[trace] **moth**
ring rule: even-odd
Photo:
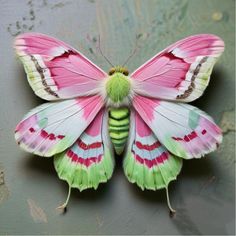
[[[209,115],[197,108],[186,103],[193,101],[201,96],[208,85],[213,66],[224,50],[224,42],[218,36],[210,34],[202,34],[191,36],[177,42],[163,50],[130,74],[127,69],[122,66],[112,67],[107,73],[94,64],[82,54],[67,44],[49,36],[37,33],[26,33],[16,37],[14,45],[16,52],[23,64],[26,72],[28,81],[35,94],[45,100],[50,101],[31,110],[15,128],[15,138],[17,142],[25,151],[44,157],[53,157],[55,168],[60,179],[66,181],[70,187],[66,201],[59,208],[63,209],[67,206],[72,188],[76,188],[81,191],[90,188],[97,189],[98,185],[107,181],[111,178],[114,167],[114,156],[122,154],[124,158],[123,163],[124,172],[128,180],[132,183],[136,183],[141,189],[155,190],[166,189],[168,206],[171,212],[175,211],[171,206],[169,199],[168,186],[171,181],[175,180],[182,167],[182,159],[200,158],[216,149],[222,140],[222,134],[220,129]]]

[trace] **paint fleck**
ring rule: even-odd
[[[97,224],[100,229],[102,226],[103,226],[104,222],[98,214],[96,217]]]
[[[35,20],[36,17],[35,16],[34,10],[32,9],[31,8],[29,14],[30,12],[30,20],[33,20],[31,21]]]
[[[1,168],[0,170],[0,185],[3,185],[4,183],[4,172]]]
[[[221,21],[223,17],[223,13],[219,11],[217,11],[212,14],[212,19],[215,21]]]
[[[28,28],[29,30],[30,31],[35,27],[32,25]]]
[[[221,120],[220,125],[221,128],[223,133],[225,134],[231,131],[235,131],[235,110],[230,110],[232,111],[225,111],[222,116]]]
[[[220,126],[224,135],[223,141],[219,148],[217,151],[218,155],[223,157],[225,157],[221,159],[221,164],[225,169],[229,169],[234,168],[235,160],[235,115],[235,111],[234,109],[232,110],[228,110],[223,112],[220,123]]]
[[[136,35],[136,39],[139,40],[143,40],[143,41],[147,39],[149,37],[149,33],[145,32],[141,33],[139,33]]]
[[[34,28],[34,25],[32,21],[36,18],[35,17],[34,13],[31,12],[31,9],[30,11],[30,15],[26,17],[21,17],[23,18],[19,20],[14,23],[10,23],[7,27],[7,30],[10,34],[11,35],[15,37],[16,36],[20,34],[25,32],[30,31]]]
[[[70,4],[72,3],[68,1],[66,2],[59,2],[51,6],[51,9],[63,8],[64,7],[69,4]]]
[[[90,46],[89,51],[91,54],[94,54],[93,50]]]
[[[51,8],[51,9],[60,8],[64,7],[64,5],[61,1],[60,3],[54,4]]]
[[[92,40],[95,44],[97,42],[97,38],[95,37],[93,37]]]
[[[5,183],[4,176],[4,170],[1,164],[0,165],[0,204],[4,202],[9,196],[9,191]]]
[[[35,223],[47,223],[47,217],[43,209],[38,206],[35,201],[31,199],[27,199],[28,207],[29,205],[30,214],[32,217]]]
[[[16,27],[18,30],[22,28],[21,27],[19,21],[16,21]]]
[[[136,35],[136,39],[137,39],[141,38],[143,34],[141,33],[140,33]]]

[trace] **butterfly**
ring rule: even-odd
[[[160,52],[129,75],[129,71],[122,66],[112,67],[108,73],[101,69],[79,52],[65,43],[49,36],[37,33],[25,33],[16,37],[14,45],[17,54],[23,65],[26,72],[28,81],[35,94],[44,100],[51,101],[33,109],[20,121],[15,130],[15,138],[20,147],[26,151],[44,157],[54,157],[54,165],[59,178],[67,182],[70,187],[66,201],[59,208],[65,209],[68,203],[72,187],[81,191],[90,188],[97,189],[98,185],[107,181],[111,178],[114,167],[114,158],[115,154],[124,156],[123,165],[125,175],[131,183],[136,183],[142,190],[147,189],[151,190],[166,189],[168,206],[171,212],[175,211],[170,204],[168,192],[168,186],[171,181],[175,180],[182,167],[182,159],[199,158],[215,150],[222,141],[222,134],[220,129],[209,115],[197,108],[186,103],[193,101],[201,96],[208,85],[213,66],[224,50],[224,42],[218,36],[209,34],[202,34],[191,36],[177,42]]]

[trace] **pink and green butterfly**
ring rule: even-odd
[[[215,150],[222,141],[222,134],[220,129],[209,115],[188,103],[200,97],[209,83],[210,76],[214,65],[224,50],[224,43],[218,36],[207,34],[194,35],[179,41],[163,50],[130,74],[126,68],[120,66],[114,67],[107,73],[94,64],[79,52],[63,42],[49,36],[37,33],[27,33],[18,36],[15,41],[16,52],[23,64],[26,72],[28,81],[37,96],[50,102],[40,105],[29,112],[16,127],[15,136],[17,143],[26,151],[41,156],[54,158],[54,165],[60,179],[65,180],[69,186],[68,200],[58,208],[63,208],[67,206],[72,188],[76,188],[81,191],[90,188],[97,189],[98,185],[107,181],[111,178],[115,163],[114,158],[115,154],[124,156],[123,165],[125,175],[131,183],[135,183],[143,190],[147,189],[151,190],[166,189],[167,201],[170,211],[175,212],[169,203],[168,186],[171,181],[176,179],[182,167],[182,159],[200,158],[206,154]]]

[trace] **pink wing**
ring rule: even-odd
[[[163,101],[156,99],[151,99],[139,96],[134,97],[133,104],[136,110],[151,129],[161,143],[172,153],[177,156],[188,159],[193,158],[199,158],[210,152],[215,150],[222,140],[222,136],[220,128],[216,125],[211,117],[196,107],[186,104]]]
[[[15,41],[15,48],[18,55],[22,62],[23,62],[29,83],[34,91],[36,95],[46,100],[54,100],[71,98],[75,97],[92,95],[99,93],[100,86],[103,79],[107,77],[107,74],[95,65],[79,52],[61,41],[45,35],[36,33],[27,33],[18,36]]]
[[[211,72],[215,63],[224,50],[224,43],[218,36],[207,34],[201,34],[199,35],[191,36],[185,39],[181,40],[170,46],[155,56],[135,71],[130,76],[134,81],[135,92],[138,94],[155,98],[171,100],[175,100],[183,102],[189,102],[194,100],[202,95],[209,82]]]
[[[52,156],[63,151],[72,145],[93,120],[103,105],[103,101],[101,97],[97,96],[91,96],[89,97],[85,97],[56,102],[43,104],[35,108],[25,116],[21,122],[17,126],[15,132],[15,138],[18,143],[24,150],[42,156]]]

